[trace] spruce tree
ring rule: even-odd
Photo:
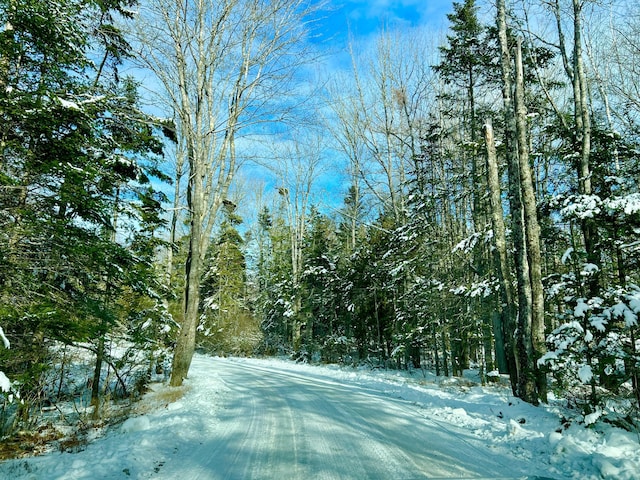
[[[136,187],[149,185],[153,176],[161,176],[156,164],[162,150],[151,119],[139,111],[135,82],[118,77],[116,65],[126,54],[126,43],[113,22],[115,15],[125,14],[129,1],[100,2],[59,0],[48,2],[17,0],[0,3],[0,22],[6,27],[0,34],[0,140],[0,230],[4,246],[1,250],[0,319],[10,337],[15,337],[14,352],[1,360],[21,380],[24,393],[41,391],[41,372],[48,368],[49,348],[54,341],[76,344],[95,339],[96,374],[99,378],[104,338],[126,313],[116,300],[125,289],[134,288],[142,293],[153,276],[151,271],[136,268],[141,262],[115,234],[119,220],[130,214],[134,222],[149,223],[129,207]],[[93,60],[97,54],[102,60],[97,66]]]

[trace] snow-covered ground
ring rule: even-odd
[[[0,463],[0,478],[23,479],[99,479],[132,478],[229,479],[368,478],[505,478],[640,479],[640,439],[635,435],[602,423],[586,428],[581,424],[562,422],[566,414],[560,401],[536,408],[515,399],[506,385],[481,386],[471,380],[437,379],[427,374],[313,366],[273,359],[222,359],[196,355],[185,387],[177,390],[157,384],[137,407],[138,415],[115,427],[77,453],[51,452],[41,456]]]

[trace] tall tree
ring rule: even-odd
[[[139,54],[144,66],[151,69],[162,86],[162,97],[170,109],[175,112],[177,133],[184,145],[188,167],[187,216],[189,227],[189,245],[185,269],[184,318],[174,354],[171,385],[181,385],[188,372],[195,346],[195,334],[199,318],[200,293],[199,289],[206,252],[218,212],[226,197],[238,166],[236,140],[242,129],[256,123],[271,120],[274,110],[266,105],[275,105],[282,101],[277,95],[286,95],[287,81],[304,60],[304,19],[309,11],[306,0],[278,0],[274,2],[263,2],[259,0],[226,0],[222,2],[152,0],[138,28]]]
[[[546,376],[540,370],[537,362],[545,352],[544,291],[542,281],[542,265],[540,239],[540,232],[537,213],[537,205],[529,156],[529,147],[527,117],[527,111],[525,100],[524,70],[522,56],[522,41],[518,39],[515,52],[515,88],[514,103],[516,122],[516,131],[518,151],[519,175],[524,221],[527,257],[529,266],[529,280],[531,291],[531,324],[530,328],[531,356],[529,368],[535,376],[536,390],[536,403],[538,397],[546,402]]]
[[[516,268],[518,306],[517,327],[513,332],[518,334],[513,346],[516,370],[511,372],[511,381],[514,391],[522,398],[533,403],[537,402],[531,340],[532,301],[524,218],[522,203],[522,197],[515,108],[513,99],[514,79],[512,57],[507,28],[505,0],[497,0],[497,22],[501,54],[502,86],[505,126],[504,142],[507,159],[509,182],[509,197]]]
[[[378,211],[387,210],[399,224],[404,221],[406,196],[406,175],[413,157],[418,153],[421,116],[427,109],[430,102],[429,92],[432,86],[432,77],[427,60],[429,52],[413,31],[405,35],[384,31],[377,38],[374,52],[359,57],[352,51],[352,71],[354,86],[353,91],[346,91],[341,85],[336,99],[331,101],[337,118],[336,138],[342,150],[350,157],[349,174],[353,176],[352,182],[361,196],[370,195],[376,200]]]
[[[243,220],[235,211],[237,206],[229,200],[224,204],[224,216],[214,242],[210,247],[206,267],[206,271],[201,287],[203,305],[201,319],[198,329],[202,334],[199,338],[199,344],[213,352],[251,355],[260,336],[256,334],[259,330],[254,320],[248,300],[247,283],[247,263],[244,251],[245,241],[237,229]]]
[[[486,214],[482,201],[484,194],[482,186],[483,181],[482,168],[482,157],[477,150],[476,145],[478,141],[480,130],[477,118],[477,106],[478,89],[483,79],[487,77],[491,64],[487,49],[487,35],[486,28],[480,22],[478,18],[478,7],[475,0],[464,0],[464,3],[453,2],[454,13],[446,15],[450,22],[451,35],[447,35],[448,46],[440,47],[442,59],[435,69],[446,81],[450,81],[465,91],[465,113],[466,125],[463,125],[464,135],[462,142],[469,142],[471,146],[470,153],[470,183],[472,199],[472,212],[476,231],[484,230]]]
[[[577,193],[584,201],[588,202],[590,197],[594,193],[592,164],[591,159],[592,123],[590,107],[589,88],[586,73],[583,49],[584,45],[583,32],[583,9],[591,0],[571,0],[572,32],[572,41],[568,45],[563,24],[561,0],[555,0],[549,4],[555,19],[558,37],[558,47],[566,74],[572,86],[573,126],[569,125],[566,120],[561,118],[562,123],[567,133],[571,135],[574,149],[576,153],[574,165],[577,177]],[[586,217],[581,219],[580,224],[587,261],[594,265],[600,265],[601,257],[597,226],[593,218]],[[601,287],[600,282],[600,274],[594,271],[588,280],[588,293],[592,298],[598,295]],[[563,114],[557,110],[558,116]]]
[[[49,346],[53,341],[90,343],[111,331],[115,319],[127,315],[108,296],[152,280],[150,271],[137,270],[141,260],[130,254],[122,243],[114,238],[114,218],[127,210],[136,223],[144,221],[134,209],[123,209],[137,188],[149,187],[152,175],[159,175],[156,165],[161,149],[150,118],[139,111],[136,82],[120,78],[116,66],[127,53],[127,45],[121,32],[114,26],[115,16],[130,16],[126,10],[133,2],[58,1],[48,2],[21,0],[0,3],[0,21],[6,27],[0,35],[0,115],[2,119],[0,130],[0,199],[2,238],[7,243],[0,256],[3,271],[13,275],[0,281],[0,317],[12,319],[12,328],[21,340],[13,346],[24,354],[11,368],[22,372],[25,390],[40,391],[39,380]],[[103,350],[100,342],[90,348],[96,355],[98,368]],[[141,276],[128,275],[128,271],[138,271]]]
[[[292,331],[292,345],[295,351],[300,347],[302,338],[302,331],[305,321],[302,314],[302,278],[305,261],[304,243],[306,238],[314,184],[317,180],[323,168],[323,159],[320,139],[312,135],[306,139],[300,134],[292,143],[286,144],[278,151],[274,151],[274,156],[279,158],[279,162],[273,164],[272,168],[278,179],[278,193],[279,211],[286,226],[288,236],[287,249],[291,259],[288,263],[290,269],[289,276],[292,296],[291,301],[292,310],[290,318]]]
[[[513,325],[509,325],[516,317],[515,313],[511,271],[508,256],[505,221],[503,208],[497,154],[493,126],[491,120],[487,119],[485,123],[485,142],[487,153],[487,173],[492,221],[493,235],[500,293],[500,303],[499,316],[494,323],[494,332],[496,344],[496,352],[499,368],[502,373],[507,373],[515,371],[515,366],[511,341],[511,336],[514,331]]]

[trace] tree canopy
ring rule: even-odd
[[[218,354],[285,354],[297,360],[434,370],[438,375],[459,375],[474,367],[487,382],[508,374],[514,395],[534,404],[545,400],[549,389],[570,398],[580,416],[605,416],[630,428],[640,403],[639,263],[637,234],[640,230],[638,60],[638,6],[625,4],[628,14],[606,25],[592,20],[609,8],[601,2],[570,0],[511,2],[454,1],[440,46],[425,29],[384,27],[371,43],[350,44],[351,61],[331,65],[327,79],[312,66],[321,42],[314,34],[319,5],[301,0],[197,2],[114,0],[0,0],[0,189],[0,392],[8,399],[20,395],[23,403],[4,403],[0,434],[17,428],[44,403],[62,397],[69,347],[87,351],[95,365],[84,390],[96,417],[113,391],[128,397],[160,370],[178,387],[187,376],[195,349]],[[127,354],[115,357],[113,344]]]

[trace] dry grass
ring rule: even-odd
[[[36,430],[20,431],[10,436],[0,439],[0,461],[39,455],[55,449],[74,452],[84,449],[89,440],[88,435],[94,438],[96,431],[103,431],[110,426],[117,425],[131,416],[139,415],[152,412],[164,408],[182,398],[187,391],[187,386],[171,387],[159,383],[150,385],[147,393],[138,401],[132,404],[128,402],[111,402],[107,398],[101,406],[100,419],[91,420],[88,416],[67,429],[68,433],[63,433],[52,424],[42,425]]]
[[[170,404],[179,400],[183,397],[187,390],[187,386],[175,387],[171,387],[159,384],[153,384],[149,386],[149,390],[140,401],[136,404],[135,409],[136,414],[145,414],[159,408],[165,408]]]
[[[37,431],[22,431],[0,441],[0,461],[10,459],[38,455],[47,451],[50,445],[63,437],[63,434],[50,425],[40,427]]]

